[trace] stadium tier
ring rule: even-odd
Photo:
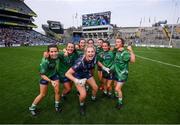
[[[154,25],[151,27],[120,27],[115,29],[114,27],[113,31],[114,29],[113,33],[114,37],[116,37],[118,36],[123,38],[126,39],[127,43],[131,42],[132,43],[137,46],[141,46],[158,47],[180,47],[180,40],[179,42],[180,34],[180,27],[178,24],[174,25],[172,36],[172,42],[170,42],[172,28],[171,24],[170,26],[166,24],[167,25],[160,25],[156,26]]]
[[[34,24],[33,23],[34,19],[32,18],[38,16],[25,4],[23,0],[0,0],[0,26],[14,26],[23,27],[31,29],[31,28],[35,28],[38,27]]]
[[[54,40],[49,38],[44,35],[33,30],[23,29],[6,28],[0,28],[0,44],[1,46],[5,46],[8,47],[13,45],[14,46],[18,46],[22,45],[26,46],[30,45],[34,46],[35,45],[46,45],[48,42],[49,44],[52,43],[56,42]]]
[[[139,43],[137,41],[137,45],[138,44],[142,44],[148,46],[152,46],[152,45],[157,47],[160,46],[158,47],[162,46],[167,47],[169,46],[169,38],[164,30],[165,29],[161,26],[156,26],[158,27],[143,27],[139,28],[141,34],[140,37],[141,41],[139,41]]]
[[[165,26],[167,30],[167,31],[170,35],[172,31],[173,33],[172,38],[175,39],[180,39],[180,24],[174,24],[176,25],[169,24]]]
[[[166,27],[166,29],[169,34],[171,40],[171,44],[175,47],[180,48],[180,24],[168,24],[164,26]]]
[[[44,35],[33,30],[32,28],[36,28],[37,26],[33,23],[34,21],[33,17],[34,17],[38,16],[25,4],[23,0],[0,0],[0,45],[1,47],[5,46],[9,46],[30,45],[41,45],[48,44],[53,42],[54,44],[55,40],[50,38],[49,38]]]
[[[8,11],[11,12],[25,15],[34,16],[38,16],[35,14],[36,13],[32,11],[24,2],[24,0],[0,0],[0,10]]]

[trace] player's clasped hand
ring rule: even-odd
[[[132,47],[130,45],[129,47],[128,45],[127,50],[131,52],[132,51]]]
[[[54,88],[56,86],[56,82],[51,80],[51,83]]]
[[[82,79],[76,79],[75,82],[76,85],[84,86],[87,80],[88,79],[84,78]]]
[[[101,68],[109,74],[110,73],[110,69],[104,66]]]

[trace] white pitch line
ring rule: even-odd
[[[176,65],[164,62],[156,60],[149,58],[137,55],[136,56],[143,59],[148,60],[162,64],[174,67],[179,68],[180,68],[180,66],[178,65]]]

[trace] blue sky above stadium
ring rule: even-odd
[[[25,0],[25,2],[31,9],[35,11],[38,16],[39,17],[35,18],[35,22],[34,23],[38,26],[37,30],[42,32],[41,24],[46,24],[47,20],[61,21],[65,28],[72,26],[80,26],[82,22],[81,19],[82,15],[85,14],[101,12],[107,11],[111,11],[111,22],[112,24],[116,24],[123,27],[138,26],[150,26],[156,22],[162,20],[167,20],[169,24],[176,23],[177,23],[178,19],[179,16],[180,18],[180,0]],[[180,19],[179,22],[180,24]]]

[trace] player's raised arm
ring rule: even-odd
[[[131,56],[130,57],[130,61],[131,63],[135,63],[135,55],[131,46],[128,46],[127,49],[129,52]]]
[[[43,51],[43,57],[45,58],[49,58],[49,54],[46,50],[44,53]]]

